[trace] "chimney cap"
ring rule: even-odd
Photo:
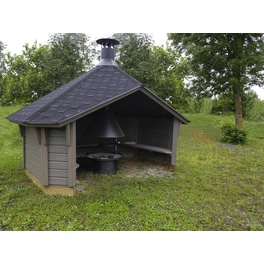
[[[118,40],[109,38],[103,38],[96,40],[97,44],[100,44],[104,46],[110,46],[119,45],[120,43]]]

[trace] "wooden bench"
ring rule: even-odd
[[[119,144],[121,145],[130,147],[140,149],[147,150],[151,152],[157,152],[159,153],[171,155],[172,153],[173,152],[169,149],[164,148],[155,146],[140,144],[127,144],[121,143],[123,144]]]

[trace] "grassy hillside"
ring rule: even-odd
[[[148,177],[127,177],[125,170],[121,170],[116,176],[103,176],[84,174],[77,176],[83,190],[73,197],[53,196],[45,196],[39,188],[34,185],[21,168],[21,141],[18,126],[7,121],[5,117],[20,107],[0,107],[0,230],[264,230],[264,167],[263,163],[264,135],[264,122],[244,122],[244,126],[249,132],[250,145],[242,147],[219,143],[220,133],[220,122],[224,120],[232,120],[234,117],[228,117],[205,115],[186,115],[192,122],[182,128],[178,142],[177,165],[174,173],[165,172],[162,177],[160,175]]]

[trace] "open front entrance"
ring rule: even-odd
[[[124,134],[124,136],[112,138],[108,137],[99,137],[95,134],[89,132],[94,129],[93,124],[101,121],[103,109],[98,110],[76,121],[76,153],[77,161],[81,167],[91,168],[93,163],[100,162],[96,157],[96,153],[109,153],[101,156],[112,156],[113,162],[118,163],[120,156],[117,158],[112,155],[116,154],[121,155],[126,153],[130,153],[164,161],[173,166],[175,163],[176,156],[173,152],[176,147],[176,140],[178,136],[179,127],[181,123],[177,121],[172,115],[156,102],[147,96],[143,92],[138,91],[107,106],[114,115],[120,127]],[[101,158],[106,160],[107,159],[103,157]]]

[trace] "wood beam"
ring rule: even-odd
[[[68,147],[72,146],[71,145],[71,124],[67,124],[65,127],[66,131],[66,142]]]
[[[177,119],[175,116],[173,119],[173,127],[172,132],[173,130],[172,137],[172,150],[171,161],[171,165],[175,166],[176,164],[176,160],[177,144],[177,140],[180,133],[180,131],[181,121],[177,120]]]
[[[66,138],[68,146],[68,187],[74,187],[76,184],[76,121],[75,121],[70,124],[66,126]]]
[[[41,128],[36,127],[35,130],[36,128],[36,132],[39,145],[41,145]]]
[[[19,125],[20,134],[22,138],[22,167],[25,168],[25,139],[26,127],[21,125]]]
[[[25,126],[19,125],[19,128],[21,137],[24,137],[25,135]]]
[[[41,179],[42,183],[44,186],[48,186],[49,184],[48,166],[48,139],[47,132],[48,132],[46,128],[41,128]]]

